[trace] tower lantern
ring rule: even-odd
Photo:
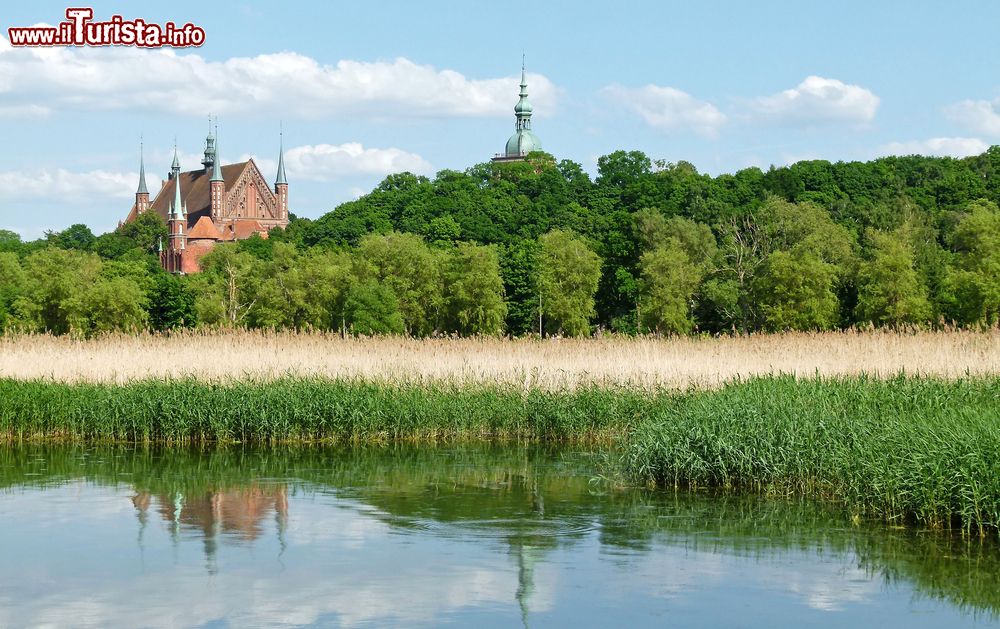
[[[514,108],[515,118],[515,132],[507,141],[504,153],[497,156],[492,160],[496,162],[509,161],[522,161],[531,151],[538,151],[542,149],[541,140],[531,131],[531,120],[533,108],[528,99],[525,64],[522,56],[522,69],[520,86],[519,99]]]

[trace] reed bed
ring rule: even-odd
[[[468,440],[510,441],[547,439],[570,442],[610,441],[619,438],[647,407],[651,398],[641,392],[592,387],[559,394],[535,390],[526,392],[510,387],[466,387],[389,385],[359,380],[328,380],[288,378],[271,381],[236,380],[224,383],[207,383],[188,378],[173,380],[138,380],[123,384],[67,383],[0,379],[0,439],[11,441],[45,440],[186,443],[219,442],[263,443],[416,441],[425,442]]]
[[[984,533],[1000,531],[1000,378],[946,381],[923,378],[802,380],[786,377],[767,377],[731,385],[719,390],[672,397],[672,403],[656,406],[632,431],[620,459],[621,470],[631,479],[668,487],[688,488],[711,487],[773,494],[810,496],[843,503],[854,516]]]
[[[395,384],[499,385],[557,391],[593,385],[653,389],[714,388],[731,381],[764,375],[787,374],[802,377],[837,377],[864,374],[888,378],[901,373],[951,379],[1000,373],[1000,330],[982,331],[858,331],[710,337],[645,338],[611,337],[588,339],[474,339],[346,338],[324,333],[189,332],[167,335],[111,335],[89,340],[39,335],[0,337],[0,378],[67,382],[124,383],[140,379],[189,378],[214,382],[245,380],[269,381],[286,378],[359,379]]]

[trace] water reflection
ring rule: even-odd
[[[872,526],[848,527],[841,512],[814,504],[611,489],[590,481],[597,464],[592,454],[536,448],[428,447],[180,450],[0,447],[0,522],[5,560],[0,563],[0,627],[48,624],[104,626],[297,625],[551,625],[608,626],[657,624],[771,626],[776,616],[785,624],[951,626],[993,622],[1000,607],[1000,553],[994,544],[928,532]],[[148,610],[139,623],[133,614],[136,608]]]
[[[284,532],[287,526],[288,510],[287,484],[264,486],[253,484],[247,487],[224,490],[210,490],[186,496],[182,491],[155,494],[147,490],[140,490],[131,499],[136,511],[140,526],[139,539],[141,545],[151,510],[171,527],[172,538],[176,544],[183,526],[194,530],[203,541],[206,563],[210,572],[216,572],[216,552],[221,536],[227,534],[243,542],[254,542],[263,532],[265,518],[274,518],[278,537],[284,549]]]

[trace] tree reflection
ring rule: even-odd
[[[395,445],[383,447],[327,448],[213,449],[99,448],[30,446],[0,449],[0,487],[45,486],[77,479],[130,488],[141,546],[145,529],[154,521],[166,525],[178,543],[184,533],[201,540],[210,572],[215,570],[217,548],[223,543],[258,545],[272,529],[282,550],[289,521],[296,517],[293,495],[331,494],[339,506],[355,509],[357,519],[376,520],[395,531],[437,535],[488,545],[507,555],[518,582],[510,597],[526,627],[537,594],[536,571],[556,548],[571,547],[584,538],[596,538],[604,547],[640,555],[659,545],[767,560],[789,553],[817,550],[850,554],[868,574],[890,582],[910,582],[920,594],[995,618],[1000,612],[1000,549],[996,543],[938,532],[853,524],[837,506],[805,501],[772,500],[727,494],[707,495],[610,488],[590,482],[597,465],[592,455],[541,447],[436,447]]]

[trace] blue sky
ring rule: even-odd
[[[500,151],[512,130],[521,53],[526,54],[535,130],[547,151],[595,170],[597,157],[617,149],[640,149],[655,159],[691,161],[699,170],[713,174],[804,159],[867,160],[880,155],[918,153],[962,156],[1000,142],[1000,4],[921,1],[868,2],[556,2],[518,3],[425,2],[209,3],[95,3],[95,20],[115,14],[157,22],[193,22],[207,31],[204,47],[174,51],[107,48],[11,49],[6,40],[6,27],[61,22],[67,5],[40,1],[5,7],[0,24],[0,226],[29,238],[82,221],[99,233],[113,228],[129,209],[136,184],[139,136],[145,136],[146,172],[153,192],[167,171],[175,135],[185,170],[198,167],[210,112],[219,115],[221,154],[226,163],[252,155],[271,179],[278,148],[278,120],[283,120],[292,212],[313,218],[368,190],[390,172],[412,170],[429,175],[443,168],[463,169]]]

